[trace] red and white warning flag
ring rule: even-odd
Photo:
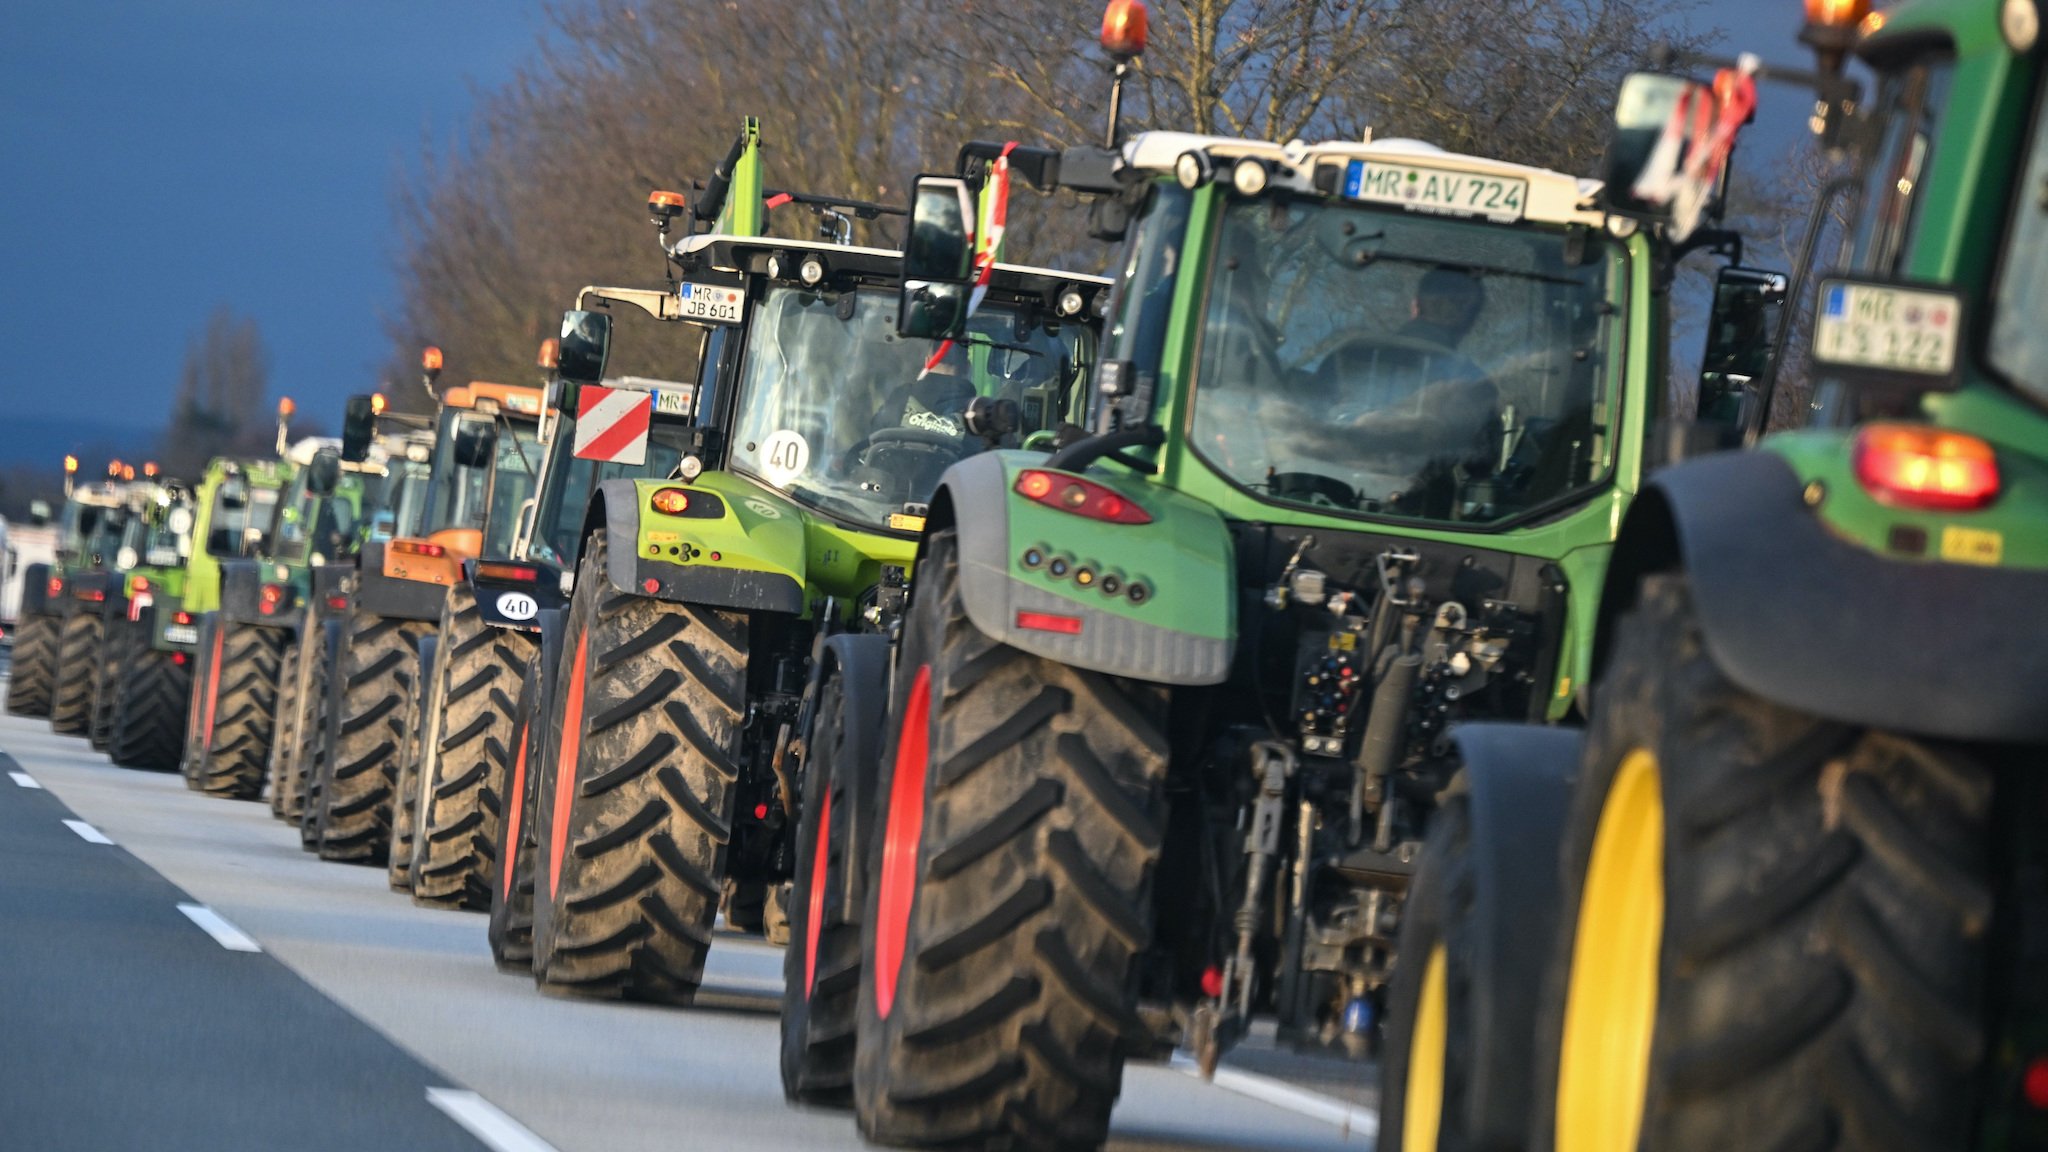
[[[978,208],[979,221],[971,291],[966,314],[971,317],[985,299],[999,255],[1006,225],[1011,179],[1009,156],[1018,145],[1014,140],[1006,143],[991,167],[988,185],[983,190]],[[920,380],[940,363],[952,346],[953,340],[942,340],[928,359],[919,375]]]
[[[572,452],[576,458],[639,466],[645,463],[654,396],[644,391],[584,386],[579,391]]]
[[[1637,197],[1668,208],[1672,217],[1670,238],[1682,241],[1696,229],[1717,188],[1741,127],[1749,122],[1756,105],[1755,75],[1761,66],[1755,55],[1740,56],[1737,69],[1719,69],[1711,86],[1691,85],[1679,101],[1631,190]]]

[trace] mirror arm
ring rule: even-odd
[[[1836,199],[1846,191],[1860,191],[1861,181],[1854,175],[1839,176],[1825,186],[1816,197],[1786,295],[1786,311],[1779,325],[1765,377],[1758,389],[1758,399],[1755,416],[1749,427],[1744,429],[1743,447],[1753,447],[1762,436],[1769,424],[1777,381],[1806,286],[1812,275],[1812,266],[1820,233]],[[1855,205],[1846,218],[1854,219]]]
[[[680,300],[673,291],[661,289],[639,289],[596,286],[585,286],[577,295],[576,310],[587,310],[587,303],[592,299],[625,303],[636,307],[658,320],[677,320],[681,318]]]

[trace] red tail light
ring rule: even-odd
[[[1095,520],[1125,524],[1143,524],[1152,522],[1150,515],[1134,501],[1098,483],[1070,475],[1033,469],[1028,469],[1020,473],[1013,490],[1036,503]]]
[[[339,611],[346,610],[349,605],[348,597],[341,595],[327,597],[326,604],[330,610]]]
[[[2027,1103],[2036,1110],[2048,1111],[2048,1056],[2036,1056],[2027,1064],[2022,1077],[2022,1094]]]
[[[173,663],[181,666],[187,663],[187,654],[181,651],[172,653]]]
[[[266,615],[274,615],[286,596],[286,590],[283,586],[272,584],[266,584],[261,587],[259,598],[259,613]]]
[[[93,589],[89,590],[80,590],[77,594],[79,599],[91,602],[104,602],[106,594],[104,590]]]
[[[402,540],[393,542],[390,547],[392,551],[432,558],[441,558],[446,552],[442,545],[430,542],[420,541]]]
[[[193,622],[193,618],[188,612],[180,611],[175,613],[173,619],[176,624],[184,625],[188,625]]]
[[[1019,610],[1015,618],[1016,626],[1021,629],[1036,630],[1069,635],[1079,635],[1083,628],[1083,621],[1079,617],[1060,614]]]
[[[1999,493],[2000,479],[1992,446],[1975,436],[1922,425],[1873,424],[1859,431],[1854,447],[1854,467],[1859,482],[1881,503],[1900,507],[1943,510],[1967,510],[1987,506]]]
[[[61,596],[63,588],[63,582],[61,577],[52,577],[48,579],[46,587],[48,595],[52,597]]]
[[[477,578],[519,583],[535,583],[538,579],[538,569],[532,566],[501,563],[484,562],[477,565],[476,574]]]

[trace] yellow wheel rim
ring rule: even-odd
[[[1635,1152],[1639,1140],[1656,1011],[1663,912],[1664,817],[1658,761],[1654,753],[1640,748],[1624,757],[1603,805],[1584,883],[1572,957],[1562,1041],[1555,1134],[1558,1152]]]
[[[1448,1024],[1447,999],[1447,953],[1441,942],[1429,951],[1412,1031],[1404,1099],[1402,1152],[1434,1152],[1437,1144],[1444,1092],[1444,1070]]]

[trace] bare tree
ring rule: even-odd
[[[177,394],[159,457],[169,475],[197,476],[210,457],[266,443],[274,414],[267,404],[269,357],[255,321],[222,304],[214,310],[199,333],[189,340]]]

